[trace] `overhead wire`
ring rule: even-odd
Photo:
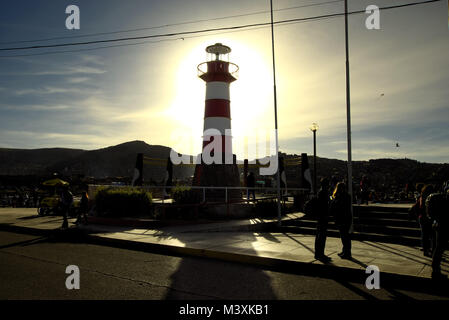
[[[236,31],[247,31],[241,29],[257,29],[269,27],[271,23],[269,22],[264,22],[262,23],[257,23],[225,27],[204,29],[152,35],[133,37],[99,40],[83,42],[67,43],[48,45],[42,45],[26,47],[8,48],[0,48],[0,51],[10,51],[38,49],[85,45],[89,45],[101,43],[119,42],[126,41],[148,39],[154,38],[194,35],[213,32],[218,32],[218,34]],[[194,36],[186,37],[171,39],[163,39],[155,41],[147,41],[136,43],[129,43],[91,48],[85,48],[76,50],[56,51],[18,55],[12,55],[0,56],[0,58],[19,57],[37,55],[42,55],[62,53],[77,52],[127,46],[138,45],[148,43],[155,43],[165,41],[172,41],[196,37]],[[344,13],[333,13],[331,14],[275,21],[273,24],[278,25],[283,25],[327,19],[338,17],[344,15]],[[438,2],[443,0],[426,0],[428,1],[417,2],[391,6],[383,7],[379,8],[379,10],[387,10]],[[356,14],[366,13],[365,9],[364,10],[354,11],[347,13],[351,15]]]
[[[132,46],[150,44],[166,42],[170,42],[196,38],[210,36],[227,34],[241,32],[245,32],[263,29],[271,27],[267,24],[266,26],[256,27],[249,28],[241,30],[235,30],[210,33],[206,35],[197,35],[187,36],[179,38],[166,39],[156,40],[150,40],[133,43],[120,44],[114,45],[103,46],[91,48],[74,49],[70,50],[49,51],[37,53],[23,54],[16,55],[0,56],[0,58],[13,58],[34,56],[51,55],[56,54],[73,53],[106,49],[112,48]],[[308,21],[300,21],[296,22],[292,22],[283,24],[281,25],[284,26],[306,22]],[[319,18],[315,20],[322,20]]]
[[[140,31],[157,29],[175,26],[191,24],[212,21],[222,20],[262,14],[268,13],[271,11],[259,11],[250,13],[226,16],[213,18],[186,21],[177,23],[166,24],[157,26],[145,27],[125,30],[121,30],[88,34],[81,35],[67,36],[37,39],[4,42],[0,42],[0,45],[24,43],[37,42],[52,41],[56,40],[69,39],[89,37],[94,37],[102,35],[118,34],[123,33],[136,32]],[[342,0],[334,0],[312,4],[276,9],[277,12],[317,6],[335,3],[344,1]]]

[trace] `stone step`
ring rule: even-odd
[[[407,217],[403,217],[403,219],[392,218],[378,217],[362,217],[355,215],[354,218],[354,223],[363,225],[386,226],[406,227],[411,228],[420,228],[419,223],[415,220],[411,220]],[[305,220],[316,221],[315,217],[306,216],[300,220]]]
[[[355,219],[354,224],[355,231],[380,234],[390,235],[407,236],[420,237],[421,233],[419,228],[415,227],[392,226],[386,225],[373,225],[356,223],[358,222]],[[293,220],[285,224],[288,225],[302,227],[307,227],[311,228],[316,229],[316,220],[301,219],[297,220]],[[336,226],[332,220],[329,223],[328,229],[333,230],[338,230]]]
[[[354,217],[354,219],[355,223],[359,224],[368,225],[378,225],[393,226],[404,227],[415,228],[419,228],[419,225],[417,221],[411,220],[385,218],[369,217]]]
[[[372,233],[355,231],[351,236],[352,240],[367,241],[372,241],[390,243],[399,244],[418,247],[421,245],[421,241],[419,237],[408,236],[388,235],[377,233]],[[312,227],[308,227],[304,226],[303,227],[295,226],[282,226],[277,229],[280,232],[316,235],[316,229]],[[338,231],[333,229],[329,229],[327,233],[328,237],[338,237],[340,236]]]
[[[402,213],[407,213],[409,209],[413,204],[406,204],[408,205],[400,206],[387,206],[369,205],[370,206],[363,205],[353,205],[354,211],[363,212],[367,212],[374,211],[381,212]]]
[[[410,216],[409,216],[408,212],[390,212],[374,211],[370,211],[362,212],[354,211],[354,215],[355,217],[368,218],[372,218],[391,219],[404,220],[408,220]]]

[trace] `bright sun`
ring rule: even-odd
[[[218,39],[216,40],[232,48],[229,58],[230,62],[236,63],[239,67],[238,79],[231,84],[231,111],[233,139],[233,150],[238,158],[248,157],[247,144],[252,142],[257,131],[263,129],[272,129],[266,125],[272,122],[272,78],[268,62],[264,60],[261,54],[242,43],[229,39]],[[205,48],[213,43],[209,41],[204,42],[192,49],[190,53],[184,57],[177,70],[177,78],[176,95],[166,115],[176,123],[176,128],[171,137],[171,144],[176,151],[191,154],[197,154],[201,152],[201,139],[203,127],[205,92],[205,83],[197,75],[197,65],[207,60]]]

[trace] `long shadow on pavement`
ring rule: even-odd
[[[264,270],[245,265],[228,262],[224,262],[213,259],[204,259],[205,263],[198,263],[197,258],[183,257],[183,258],[176,271],[171,275],[172,285],[165,298],[168,300],[187,299],[233,299],[238,300],[247,299],[252,299],[275,300],[277,297],[272,287],[270,276],[266,274]],[[188,234],[177,233],[175,238],[179,241],[190,245],[195,242]],[[249,233],[245,235],[245,243],[250,243],[257,240],[254,234]],[[229,243],[237,242],[241,241],[241,236],[230,234],[229,235]],[[245,246],[244,253],[250,255],[257,255],[257,251],[253,248]],[[198,296],[186,294],[182,291],[187,290],[191,291],[205,293]],[[213,243],[213,231],[210,238],[211,246]],[[165,237],[164,232],[158,236]],[[273,236],[270,241],[277,240]]]

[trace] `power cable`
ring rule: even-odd
[[[212,33],[205,35],[196,35],[179,38],[168,39],[154,40],[143,41],[134,43],[121,44],[115,45],[103,46],[91,48],[85,48],[73,50],[51,51],[36,53],[14,55],[0,56],[0,58],[13,58],[35,56],[39,56],[56,54],[71,53],[100,50],[104,49],[131,46],[149,44],[190,39],[201,37],[234,33],[241,32],[245,32],[263,29],[271,27],[267,24],[266,26],[249,28],[242,30],[236,30],[220,32]],[[299,21],[297,22],[292,22],[283,24],[280,26],[284,26],[301,23],[308,21]],[[318,20],[323,20],[325,19],[319,18]]]
[[[126,41],[148,39],[152,38],[169,37],[193,34],[199,34],[218,31],[236,30],[257,27],[265,27],[271,25],[271,22],[266,22],[264,23],[259,23],[226,27],[216,28],[170,33],[133,37],[121,38],[101,40],[82,42],[68,43],[48,45],[42,45],[26,47],[6,48],[0,48],[0,51],[11,51],[35,49],[51,48],[71,46],[88,45],[100,43],[105,43]],[[335,13],[325,15],[302,18],[298,18],[273,22],[273,24],[278,25],[309,21],[332,18],[344,15],[346,13]],[[387,10],[438,2],[443,0],[429,0],[427,1],[391,6],[379,8],[381,10]],[[366,13],[365,10],[349,12],[348,14],[357,14]],[[137,45],[135,44],[121,44],[123,45],[109,46],[107,47],[112,47],[132,45]],[[0,58],[11,57],[18,57],[17,55],[15,56],[0,56]],[[91,50],[102,49],[101,47],[99,48],[90,48]],[[44,54],[51,54],[54,52],[48,52]],[[180,40],[179,39],[166,39],[169,40]],[[142,44],[141,42],[136,44]],[[89,50],[88,48],[83,50]]]
[[[271,11],[261,11],[257,12],[228,16],[206,19],[194,20],[177,23],[168,24],[157,26],[138,28],[134,29],[122,30],[107,32],[95,33],[82,35],[70,36],[48,38],[40,39],[26,40],[7,42],[0,42],[0,45],[24,43],[37,42],[58,40],[100,36],[101,35],[105,35],[125,33],[157,29],[175,26],[183,25],[192,24],[210,21],[214,21],[247,16],[269,13]],[[302,8],[317,6],[335,3],[344,1],[342,0],[335,0],[313,4],[304,5],[278,9],[273,11],[284,11]]]

